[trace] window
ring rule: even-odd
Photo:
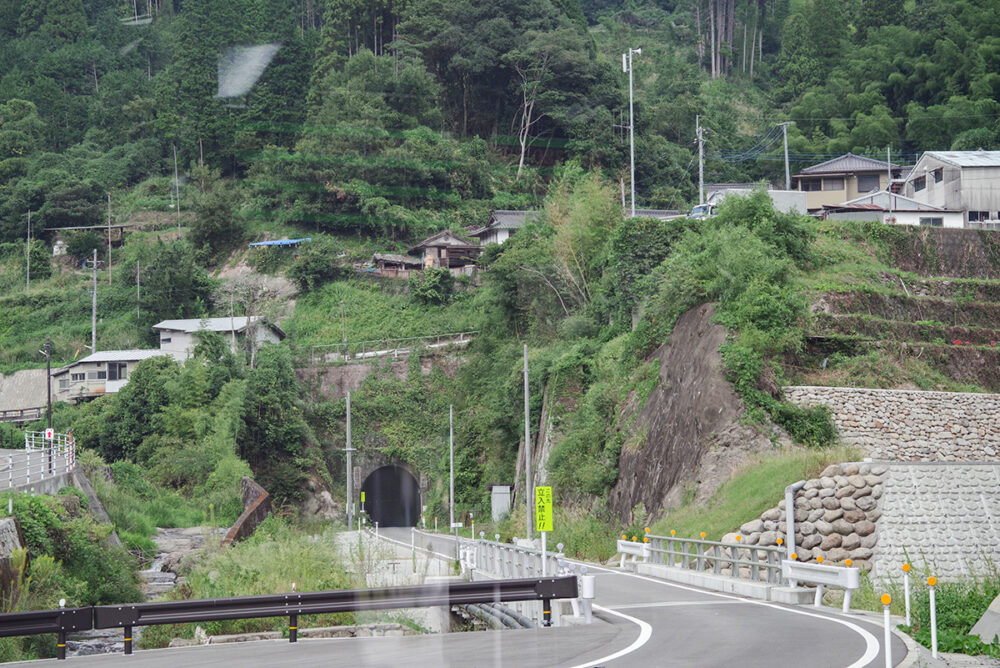
[[[933,179],[935,183],[941,182],[943,178],[943,168],[938,168],[933,171]]]
[[[943,217],[920,217],[919,222],[920,226],[943,227]]]
[[[920,191],[926,188],[926,177],[923,176],[913,180],[913,186],[914,192]]]
[[[822,189],[820,179],[804,179],[799,182],[800,187],[800,191],[818,191]]]
[[[844,181],[843,177],[822,178],[822,190],[827,191],[836,191],[845,189]]]
[[[69,389],[70,381],[69,379],[60,379],[59,382],[58,386],[59,390],[64,390]]]
[[[105,380],[107,376],[107,371],[95,371],[93,372],[88,372],[87,376],[89,380]]]
[[[110,362],[108,365],[108,380],[125,380],[127,377],[127,364],[120,362]]]
[[[876,174],[857,175],[857,188],[859,193],[866,193],[880,188],[880,177]]]
[[[162,344],[171,342],[171,338],[169,337],[161,337],[160,342]]]
[[[990,219],[990,212],[986,211],[971,211],[971,209],[968,213],[968,221],[984,221]]]
[[[85,381],[86,377],[86,373],[71,373],[71,380],[74,382],[81,382]]]

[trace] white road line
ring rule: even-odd
[[[612,615],[620,617],[628,621],[636,624],[640,627],[640,631],[639,635],[635,641],[627,647],[612,654],[572,667],[573,668],[589,668],[594,666],[598,666],[607,662],[612,661],[627,655],[642,647],[652,637],[652,629],[650,624],[644,621],[617,611],[594,604],[592,609]]]
[[[607,609],[614,610],[665,607],[701,606],[710,605],[735,605],[744,601],[673,601],[671,602],[658,602],[648,603],[626,604],[610,606],[606,606]]]

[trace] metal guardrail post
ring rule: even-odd
[[[717,574],[721,574],[721,560],[720,549],[718,545],[714,545],[712,550],[713,558],[713,573]]]
[[[298,619],[298,614],[291,614],[289,617],[289,643],[297,643]]]
[[[132,626],[125,626],[123,631],[124,647],[124,654],[128,655],[132,654],[133,645],[132,630]]]

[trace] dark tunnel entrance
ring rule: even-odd
[[[377,521],[380,527],[405,527],[416,526],[420,515],[421,505],[419,487],[415,478],[405,469],[396,465],[387,465],[374,470],[365,480],[361,489],[365,499],[363,508],[368,514],[372,521]]]

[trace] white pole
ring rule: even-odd
[[[26,292],[30,292],[30,260],[31,238],[31,212],[29,209],[28,214],[27,234],[26,241]]]
[[[784,155],[785,177],[785,189],[790,191],[790,171],[788,151],[787,132],[787,127],[789,123],[786,122],[781,124],[783,133]]]
[[[180,212],[179,186],[176,146],[173,146],[174,169],[175,175],[175,197],[177,220],[178,232],[180,232],[180,220],[179,216]]]
[[[881,598],[884,609],[884,635],[883,650],[885,661],[885,668],[892,668],[891,645],[891,625],[890,606],[891,598],[888,594],[884,594]]]
[[[526,343],[523,348],[524,419],[525,459],[525,479],[526,523],[526,538],[531,540],[532,508],[532,484],[531,465],[532,459],[530,433],[529,384],[528,351]]]
[[[91,352],[96,354],[96,317],[97,295],[97,251],[96,247],[93,251],[93,261],[92,272],[93,282],[92,305],[92,337]]]
[[[932,657],[938,659],[937,627],[936,626],[936,609],[935,586],[937,581],[935,577],[928,577],[929,593],[930,614],[931,628],[932,650]]]
[[[889,215],[892,216],[893,208],[893,202],[891,184],[892,180],[891,163],[891,146],[887,146],[887,176],[888,178],[886,190],[889,203]],[[909,618],[908,620],[908,626],[909,624]]]
[[[112,282],[111,257],[111,247],[112,243],[111,234],[111,193],[107,192],[108,210],[108,221],[107,225],[108,243],[108,280],[109,286]]]
[[[541,535],[542,565],[541,566],[541,575],[543,578],[547,576],[547,549],[546,540],[547,532],[542,530]]]
[[[635,217],[635,164],[634,129],[634,108],[633,85],[633,54],[637,54],[641,55],[641,48],[635,49],[630,48],[628,52],[628,62],[627,66],[629,75],[629,97],[630,119],[629,127],[630,137],[630,157],[631,217]]]
[[[346,398],[346,473],[347,479],[346,484],[347,504],[347,523],[348,527],[353,526],[353,506],[354,498],[352,456],[353,451],[352,444],[351,417],[351,394],[348,390]]]
[[[910,568],[909,564],[903,564],[904,595],[906,622],[906,626],[911,626],[910,588],[909,573]]]

